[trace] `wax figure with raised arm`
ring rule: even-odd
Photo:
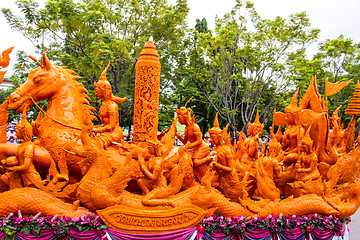
[[[124,103],[129,98],[121,98],[113,96],[111,86],[109,82],[106,77],[106,73],[109,69],[110,63],[109,63],[106,69],[102,73],[100,78],[98,82],[94,84],[96,92],[96,95],[98,98],[103,100],[103,104],[99,110],[99,116],[102,124],[94,127],[93,130],[94,133],[100,133],[97,137],[100,144],[105,148],[113,142],[121,142],[123,139],[123,133],[121,128],[119,125],[119,118],[118,107],[117,103]]]

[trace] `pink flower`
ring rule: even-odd
[[[213,216],[211,216],[207,218],[207,221],[213,221],[214,220]]]
[[[226,224],[223,222],[221,222],[220,225],[221,228],[226,229]]]

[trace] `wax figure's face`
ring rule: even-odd
[[[304,152],[310,152],[311,147],[308,143],[302,142],[301,143],[301,150]]]
[[[104,91],[101,87],[97,86],[95,88],[95,93],[98,98],[104,98]]]
[[[285,114],[285,119],[288,124],[294,124],[294,121],[293,114],[289,112]]]
[[[178,118],[178,120],[181,125],[185,125],[186,121],[186,117],[184,115],[180,115],[179,113]]]
[[[210,140],[212,144],[217,145],[219,144],[219,134],[217,133],[210,133]]]

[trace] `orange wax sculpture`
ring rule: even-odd
[[[342,218],[350,216],[356,212],[360,205],[360,181],[356,180],[360,173],[360,153],[359,138],[355,141],[355,116],[344,131],[337,111],[329,120],[326,103],[319,93],[314,76],[304,96],[299,96],[297,90],[284,113],[274,111],[269,156],[257,156],[250,151],[250,146],[257,151],[257,141],[262,128],[258,113],[254,124],[250,125],[249,138],[242,132],[238,142],[231,146],[227,127],[221,129],[216,116],[213,128],[209,129],[211,140],[215,146],[211,153],[202,139],[200,130],[190,109],[182,107],[176,111],[178,115],[166,131],[157,136],[160,74],[160,63],[153,42],[148,40],[136,66],[136,80],[134,114],[134,139],[131,143],[121,140],[122,131],[118,125],[117,104],[124,102],[127,98],[117,98],[112,95],[110,83],[106,79],[106,68],[96,84],[97,96],[104,100],[100,113],[102,125],[93,126],[95,108],[90,107],[86,89],[70,69],[53,65],[44,52],[41,63],[31,57],[40,66],[30,72],[27,81],[13,92],[0,107],[1,142],[6,141],[7,109],[14,109],[23,114],[20,136],[26,141],[20,145],[0,143],[0,214],[5,215],[18,210],[27,215],[43,214],[75,217],[97,213],[109,227],[121,231],[141,233],[156,233],[176,230],[195,226],[206,216],[220,213],[226,217],[244,216],[249,217],[275,215],[298,215],[313,214],[332,215]],[[33,124],[26,123],[26,113],[30,104],[34,104],[41,110]],[[327,85],[326,96],[335,94],[348,83]],[[186,132],[183,138],[176,131],[177,120],[186,126]],[[358,84],[351,104],[358,103],[360,85]],[[357,105],[349,105],[348,114],[357,115]],[[48,100],[48,106],[45,110],[36,104],[42,100]],[[176,135],[185,145],[181,148],[174,145]],[[31,132],[38,138],[34,141],[30,138]]]
[[[159,96],[160,84],[160,71],[161,67],[158,54],[155,46],[151,39],[149,40],[142,51],[136,65],[135,95],[134,98],[134,114],[133,123],[134,129],[133,136],[133,140],[141,142],[148,140],[157,141],[158,117]]]
[[[12,51],[14,47],[12,47],[3,51],[0,57],[0,69],[8,67],[8,66],[10,63],[10,58],[9,56]],[[1,84],[4,78],[4,74],[5,76],[6,71],[0,71],[0,82]]]
[[[356,87],[355,88],[355,92],[353,94],[353,98],[351,98],[351,102],[352,103],[348,104],[348,108],[345,110],[345,114],[350,115],[356,115],[356,116],[360,115],[360,84],[358,80]]]

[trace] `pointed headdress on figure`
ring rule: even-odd
[[[297,102],[297,98],[299,93],[299,88],[297,88],[297,90],[295,94],[293,96],[291,100],[291,102],[289,106],[285,107],[285,112],[288,113],[295,113],[299,111],[301,109],[298,106]]]
[[[148,143],[148,147],[150,147],[154,149],[154,151],[155,155],[160,157],[163,156],[163,150],[161,146],[161,143],[160,142],[156,140],[157,141],[153,141],[148,139],[148,140],[145,141]]]
[[[258,126],[260,131],[259,133],[253,133],[253,135],[261,134],[262,131],[264,127],[263,123],[262,125],[259,118],[259,110],[257,110],[257,111],[254,123],[249,123],[248,129],[248,133],[251,134],[250,131],[252,132],[254,128]]]
[[[109,81],[107,79],[106,74],[110,66],[110,62],[109,62],[106,68],[102,72],[98,82],[94,82],[94,87],[97,87],[104,90],[105,92],[105,96],[106,100],[111,100],[117,103],[122,103],[126,101],[124,98],[116,97],[118,96],[113,96],[112,91],[111,85]]]
[[[218,111],[215,116],[214,123],[214,124],[212,128],[208,130],[209,134],[217,134],[219,137],[220,142],[223,142],[225,136],[227,132],[229,124],[228,123],[224,129],[222,129],[220,128],[218,118]]]
[[[193,116],[191,116],[191,109],[189,110],[186,108],[187,104],[191,101],[192,97],[185,103],[185,105],[179,109],[176,110],[177,115],[180,115],[186,117],[187,120],[189,124],[194,123],[195,123],[195,117]]]
[[[209,134],[213,133],[217,134],[221,133],[221,130],[219,126],[218,116],[218,112],[217,112],[214,120],[214,124],[212,128],[208,130]]]
[[[100,76],[99,81],[94,83],[94,86],[97,87],[105,89],[110,89],[111,91],[111,85],[109,81],[107,79],[106,74],[110,66],[110,61],[107,66],[103,71]]]
[[[31,141],[32,139],[32,125],[28,122],[27,118],[27,114],[28,106],[27,104],[24,108],[23,112],[21,116],[21,120],[19,124],[16,124],[16,131],[20,131],[25,141]]]

